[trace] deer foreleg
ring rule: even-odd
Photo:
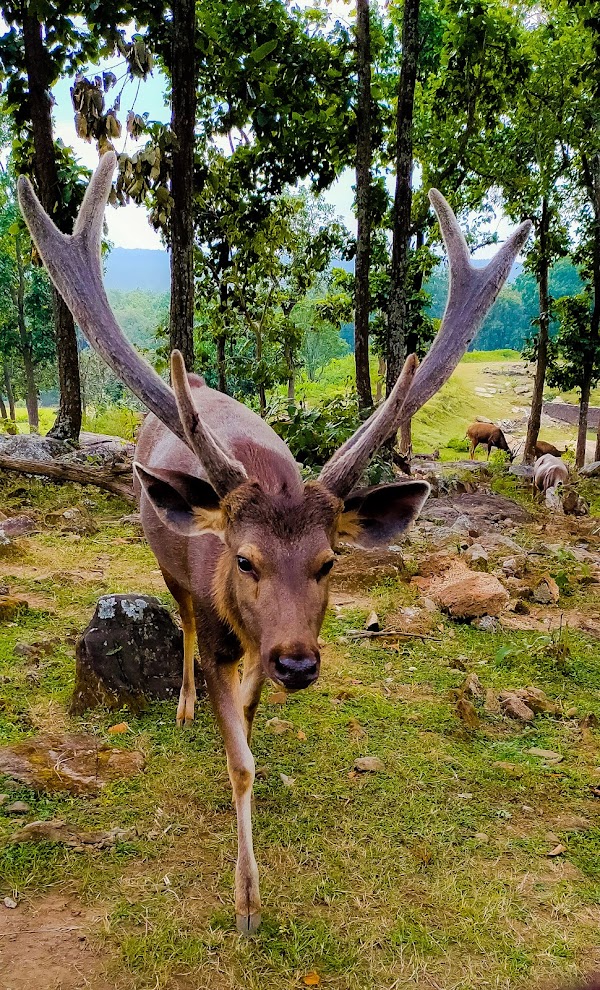
[[[251,812],[252,804],[252,791],[255,773],[254,760],[248,744],[237,663],[215,665],[206,663],[204,670],[208,694],[221,730],[226,750],[228,771],[232,787],[237,818],[238,850],[235,878],[235,903],[237,927],[240,932],[250,934],[256,932],[261,921],[258,870],[253,849]]]
[[[177,602],[179,608],[183,632],[183,646],[184,650],[183,663],[183,676],[176,717],[177,726],[181,727],[194,720],[194,710],[196,698],[194,663],[196,626],[192,600],[188,592],[177,583],[168,572],[161,568],[163,576],[169,590]]]
[[[254,717],[259,703],[262,689],[265,680],[260,657],[247,655],[244,659],[243,674],[241,685],[241,694],[247,740],[250,745]]]

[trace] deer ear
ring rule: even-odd
[[[338,524],[338,538],[344,542],[364,548],[370,548],[387,545],[412,524],[419,514],[430,492],[430,485],[423,481],[408,481],[376,486],[352,493],[345,500],[344,510]]]
[[[185,473],[166,469],[147,468],[135,461],[134,466],[134,474],[151,503],[161,521],[172,531],[184,536],[192,536],[204,533],[213,533],[223,540],[224,526],[224,518],[217,493],[207,481]]]

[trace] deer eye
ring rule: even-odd
[[[318,582],[320,580],[329,574],[332,568],[334,563],[334,559],[330,559],[325,562],[321,567],[317,573],[316,578]]]
[[[236,558],[239,571],[246,574],[255,574],[254,568],[252,562],[248,558],[238,555]]]

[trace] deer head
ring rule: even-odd
[[[260,653],[265,673],[292,689],[305,686],[319,675],[317,639],[327,602],[328,576],[339,540],[367,547],[387,544],[413,522],[430,492],[424,481],[410,481],[355,490],[372,454],[444,384],[458,363],[496,297],[531,227],[524,222],[483,270],[471,267],[467,246],[449,205],[437,190],[428,194],[438,217],[450,262],[449,299],[439,332],[422,365],[411,355],[389,397],[324,466],[317,482],[303,485],[296,467],[267,483],[264,468],[268,461],[232,453],[201,417],[180,352],[172,353],[172,390],[126,341],[111,310],[101,281],[100,244],[102,221],[116,159],[114,153],[106,153],[90,183],[72,235],[60,233],[41,207],[27,179],[19,179],[20,205],[41,256],[55,284],[91,345],[97,350],[115,373],[175,436],[188,446],[201,463],[207,480],[173,468],[152,469],[136,463],[136,477],[164,527],[185,544],[191,567],[200,553],[195,536],[210,533],[223,543],[211,594],[219,614],[231,625],[245,648]]]

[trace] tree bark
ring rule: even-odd
[[[548,237],[550,219],[547,199],[543,196],[539,232],[539,256],[538,279],[539,311],[539,324],[537,340],[537,359],[530,415],[527,430],[523,460],[527,464],[532,464],[535,460],[535,447],[539,434],[543,401],[543,394],[548,361],[549,324],[550,318]]]
[[[13,300],[16,308],[20,348],[25,373],[26,385],[26,405],[30,432],[38,433],[39,429],[38,394],[35,378],[35,369],[31,337],[27,330],[25,319],[25,287],[20,234],[16,234],[15,241],[15,255],[17,270],[17,285]]]
[[[64,216],[52,131],[51,107],[48,94],[52,83],[52,74],[43,39],[42,26],[36,16],[28,10],[24,13],[23,26],[24,52],[28,83],[28,105],[32,128],[34,155],[33,170],[41,204],[60,229],[70,233],[68,219]],[[77,338],[72,315],[58,293],[53,289],[53,303],[60,397],[58,417],[48,434],[56,438],[77,440],[81,427],[81,408]]]
[[[217,339],[217,362],[218,384],[218,390],[226,394],[228,394],[226,371],[226,338],[224,335],[220,335]]]
[[[5,470],[48,477],[60,481],[94,485],[132,502],[136,501],[132,483],[112,477],[110,473],[96,468],[89,468],[49,461],[39,461],[17,458],[13,458],[0,455],[0,469]]]
[[[391,391],[401,371],[406,355],[407,279],[411,222],[413,154],[413,131],[414,97],[417,71],[418,51],[418,24],[420,0],[405,0],[403,19],[402,44],[402,61],[399,86],[397,110],[396,183],[393,213],[393,239],[390,296],[388,312],[387,341],[387,393]]]
[[[364,409],[373,405],[369,364],[370,269],[371,239],[370,192],[371,180],[371,129],[370,112],[371,90],[370,18],[369,0],[357,0],[356,21],[356,34],[358,77],[357,112],[356,181],[357,225],[357,247],[355,267],[355,361],[357,394],[359,408]]]
[[[5,390],[9,407],[9,416],[12,421],[16,420],[14,393],[12,386],[9,369],[5,359],[3,362],[3,377]]]
[[[585,463],[586,453],[587,425],[589,402],[591,387],[592,368],[586,371],[586,375],[581,387],[578,428],[575,463],[577,469],[581,468]]]
[[[171,57],[171,81],[172,103],[171,126],[178,142],[173,152],[171,192],[174,201],[171,217],[171,284],[170,307],[170,347],[181,350],[187,369],[194,370],[194,229],[193,216],[195,122],[196,116],[196,23],[195,0],[178,0],[173,6]]]
[[[7,410],[2,395],[0,395],[0,415],[3,420],[7,420]]]

